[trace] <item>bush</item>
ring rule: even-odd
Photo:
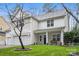
[[[74,32],[67,32],[65,33],[64,34],[64,40],[65,44],[70,43],[68,42],[72,43],[74,35]]]
[[[79,34],[76,30],[76,32],[74,31],[70,31],[72,32],[65,32],[64,35],[64,40],[65,44],[71,43],[74,42],[75,43],[79,43]]]
[[[79,43],[79,36],[75,36],[74,39],[74,43]]]

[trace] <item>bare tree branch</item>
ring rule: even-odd
[[[79,23],[79,21],[77,17],[70,11],[68,10],[66,6],[62,3],[62,5],[66,11],[67,12],[73,17],[76,21],[77,22]]]
[[[6,4],[5,5],[7,10],[11,20],[13,20],[16,16],[20,9],[18,9],[16,13],[14,14],[16,15],[11,15],[11,14]]]
[[[16,18],[17,13],[19,12],[20,9],[17,10],[17,12],[15,13],[15,15],[11,15],[10,10],[8,9],[7,5],[5,5],[6,9],[7,9],[7,12],[9,14],[9,17],[11,20],[12,23],[16,26],[16,24],[15,23],[13,23],[13,19],[16,18],[17,20],[18,18]],[[20,31],[19,28],[17,28]],[[14,14],[14,13],[13,13]]]
[[[14,30],[17,36],[19,36],[16,31],[14,27]]]
[[[54,9],[58,6],[52,3],[45,3],[43,6],[43,11],[47,13],[50,12],[54,11]]]

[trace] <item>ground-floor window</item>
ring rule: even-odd
[[[57,41],[60,41],[60,34],[57,34]]]
[[[40,41],[42,41],[42,36],[40,34]]]
[[[60,34],[54,34],[56,35],[52,35],[52,40],[55,41],[60,41]]]
[[[51,44],[58,44],[59,41],[60,43],[60,34],[54,34],[52,35]]]

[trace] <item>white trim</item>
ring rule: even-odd
[[[48,32],[46,32],[46,43],[48,43]]]
[[[51,31],[60,31],[66,27],[58,27],[56,28],[52,28],[42,29],[38,29],[33,32],[35,33],[41,33]]]
[[[64,41],[63,34],[64,36],[63,32],[64,33],[61,29],[61,39],[60,40],[62,45],[64,45]]]

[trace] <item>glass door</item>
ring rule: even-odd
[[[43,34],[41,35],[40,36],[40,40],[41,44],[46,44],[46,36],[47,35]]]
[[[45,34],[43,38],[44,40],[44,44],[46,44],[46,36]]]

